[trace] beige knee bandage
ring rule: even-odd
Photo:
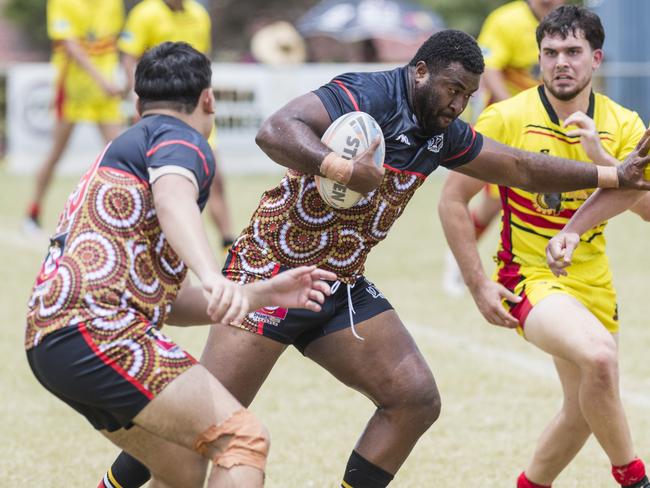
[[[244,465],[251,466],[264,471],[270,444],[262,425],[256,417],[246,409],[242,408],[234,413],[218,426],[213,425],[200,434],[194,443],[194,450],[204,457],[208,455],[208,445],[224,436],[231,436],[225,449],[212,458],[213,464],[228,469],[236,465]]]

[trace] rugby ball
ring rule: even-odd
[[[379,168],[383,165],[385,153],[385,145],[382,130],[373,117],[364,112],[355,111],[343,115],[333,122],[322,137],[321,141],[334,152],[346,159],[351,159],[365,151],[379,135],[381,142],[374,155],[374,162]],[[347,209],[358,203],[364,195],[351,190],[344,185],[316,174],[315,179],[317,191],[327,204],[338,209]]]

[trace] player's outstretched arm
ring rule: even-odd
[[[502,303],[503,298],[516,303],[521,299],[513,294],[503,286],[489,279],[483,268],[476,243],[475,232],[469,209],[469,202],[481,189],[485,183],[473,178],[451,172],[448,176],[443,188],[438,208],[440,219],[449,245],[456,259],[464,279],[480,311],[489,323],[510,328],[516,327],[518,323],[517,319],[507,312]]]
[[[203,225],[199,208],[196,202],[197,190],[191,181],[184,177],[176,174],[165,174],[154,181],[152,188],[156,212],[164,234],[172,247],[183,261],[198,277],[202,287],[209,297],[206,311],[212,322],[240,323],[249,309],[247,296],[242,291],[241,286],[227,280],[221,275],[220,270],[209,244]]]
[[[339,162],[349,166],[349,173],[346,173],[346,181],[340,181],[333,175],[324,170],[323,163],[332,152],[320,139],[331,123],[330,117],[320,99],[314,93],[308,93],[291,101],[264,121],[256,137],[256,143],[269,157],[279,164],[306,174],[321,175],[341,182],[356,192],[367,193],[380,185],[385,169],[376,167],[372,160],[378,141],[350,161],[344,160]],[[329,160],[325,167],[332,163],[332,155]]]
[[[266,306],[277,306],[285,308],[303,308],[316,312],[320,311],[322,302],[331,294],[330,285],[325,281],[336,281],[336,274],[331,272],[319,269],[314,266],[305,266],[285,271],[268,280],[252,283],[244,287],[253,310]]]
[[[599,189],[590,196],[586,201],[576,212],[563,229],[549,241],[546,250],[547,262],[550,268],[556,276],[567,275],[566,267],[570,266],[573,253],[579,244],[581,235],[598,224],[613,217],[634,206],[641,199],[650,197],[647,193],[636,190],[625,190]]]
[[[650,160],[648,153],[650,146],[650,128],[645,133],[636,149],[629,154],[623,164],[615,168],[590,164],[512,148],[485,137],[482,149],[478,156],[471,162],[454,170],[482,180],[507,186],[517,187],[533,192],[562,192],[588,188],[607,188],[611,187],[632,188],[642,190],[650,190],[650,182],[644,178],[644,171]]]
[[[266,306],[277,306],[285,308],[303,308],[316,312],[320,311],[322,302],[331,294],[330,286],[326,281],[335,281],[337,277],[335,273],[319,269],[314,266],[308,267],[304,266],[286,271],[268,280],[245,285],[240,289],[246,294],[248,301],[248,312]],[[188,277],[183,284],[167,318],[166,323],[170,325],[185,326],[205,325],[213,322],[207,312],[209,299],[202,286],[193,286]]]

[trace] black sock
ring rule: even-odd
[[[116,459],[100,483],[98,488],[138,488],[144,485],[151,477],[149,470],[140,462],[125,452],[123,450]]]
[[[343,488],[385,488],[390,482],[394,476],[386,471],[370,462],[364,458],[355,451],[352,451],[346,467],[342,485]]]

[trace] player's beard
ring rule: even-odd
[[[580,80],[576,86],[568,91],[560,90],[555,89],[552,83],[544,82],[546,89],[557,99],[563,101],[568,101],[573,99],[579,94],[588,86],[591,81],[591,78],[585,78],[584,80]]]

